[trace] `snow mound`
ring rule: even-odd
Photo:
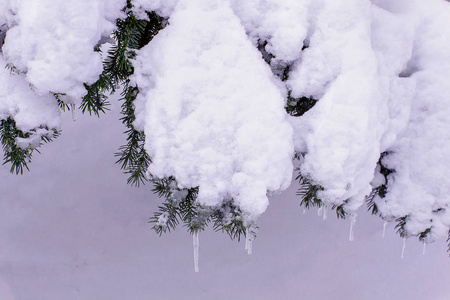
[[[86,92],[82,83],[94,83],[102,71],[101,55],[93,50],[102,35],[109,35],[114,27],[115,19],[120,16],[121,8],[125,6],[125,1],[119,0],[110,1],[96,0],[67,1],[49,0],[36,1],[30,0],[10,1],[6,16],[9,29],[2,50],[7,61],[26,74],[26,78],[39,94],[44,94],[48,92],[64,93],[78,101]]]
[[[380,154],[380,140],[386,126],[387,100],[380,98],[377,60],[371,46],[371,3],[363,1],[331,1],[323,1],[322,6],[318,8],[314,28],[309,39],[309,47],[303,51],[301,58],[294,66],[288,82],[293,97],[313,97],[319,100],[317,104],[301,118],[293,120],[296,129],[297,143],[297,151],[307,153],[300,171],[325,188],[320,197],[328,204],[341,204],[350,198],[354,201],[346,206],[353,211],[360,206],[365,197],[371,190],[370,182],[373,177],[373,171]]]
[[[249,40],[240,22],[226,1],[189,0],[179,2],[169,21],[170,25],[158,34],[153,41],[140,52],[136,64],[136,82],[141,89],[141,96],[146,98],[145,124],[146,148],[153,160],[148,172],[159,178],[174,176],[181,188],[199,186],[198,202],[213,206],[221,203],[223,199],[233,198],[242,209],[253,216],[261,214],[268,205],[267,192],[286,189],[290,184],[293,168],[291,159],[293,155],[292,129],[286,118],[284,107],[284,93],[278,88],[279,84],[257,50]]]
[[[6,63],[0,55],[0,121],[10,117],[14,118],[17,127],[24,132],[34,129],[38,127],[59,128],[60,120],[60,111],[53,96],[49,94],[45,95],[38,95],[30,88],[29,84],[26,80],[24,75],[11,75],[9,70],[5,67]]]
[[[406,217],[405,229],[408,235],[416,235],[429,230],[426,242],[446,235],[450,226],[450,159],[448,151],[450,147],[450,105],[450,29],[446,24],[450,18],[450,4],[442,1],[430,1],[430,3],[419,2],[414,8],[416,14],[415,27],[416,31],[410,47],[411,51],[411,56],[406,68],[401,75],[416,82],[414,92],[409,99],[409,108],[410,114],[406,128],[399,133],[395,141],[389,149],[390,153],[383,159],[383,164],[388,168],[396,170],[388,178],[388,193],[384,199],[378,201],[383,216]]]

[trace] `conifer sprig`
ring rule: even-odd
[[[199,204],[197,200],[198,188],[182,189],[178,188],[175,180],[172,176],[171,178],[151,180],[154,184],[153,192],[159,196],[165,198],[165,202],[159,206],[159,209],[148,222],[154,224],[153,229],[160,235],[175,229],[180,222],[186,227],[191,234],[204,230],[211,222],[215,231],[227,232],[231,239],[236,239],[239,241],[242,235],[246,236],[248,227],[253,236],[256,236],[254,229],[254,224],[245,220],[245,216],[238,206],[232,200],[224,201],[218,206],[211,207]]]
[[[134,72],[132,61],[136,55],[135,50],[140,49],[151,41],[154,37],[164,26],[164,18],[160,17],[154,12],[147,12],[149,20],[141,20],[136,18],[130,9],[132,3],[128,3],[127,19],[117,19],[117,29],[112,35],[116,43],[108,52],[108,55],[104,62],[104,71],[102,76],[107,79],[103,80],[104,86],[109,88],[103,90],[113,92],[120,85],[123,89],[121,96],[122,106],[122,116],[121,120],[127,129],[124,133],[127,135],[127,143],[119,148],[119,152],[115,154],[118,158],[117,162],[126,173],[129,174],[128,183],[137,186],[143,184],[147,181],[146,172],[151,161],[151,159],[144,147],[145,143],[145,136],[144,132],[136,129],[133,124],[136,118],[133,103],[139,92],[138,87],[130,84],[129,78]]]
[[[404,238],[408,237],[408,233],[406,229],[405,228],[406,223],[408,218],[408,216],[402,216],[404,217],[400,217],[395,220],[397,223],[395,227],[397,229],[397,233],[401,236],[400,237]]]
[[[313,181],[307,177],[299,173],[295,179],[299,181],[300,187],[296,194],[301,197],[300,206],[304,206],[307,209],[314,207],[322,208],[324,205],[323,201],[318,197],[317,193],[324,190],[323,186],[313,183]],[[337,205],[332,205],[331,209],[336,211],[336,215],[338,219],[345,219],[349,214],[345,209],[345,205],[348,203],[349,199],[346,199],[343,204]]]
[[[35,133],[37,129],[32,130],[28,132],[24,132],[17,127],[15,121],[12,117],[9,117],[0,121],[0,137],[4,155],[4,164],[11,163],[10,173],[23,174],[24,169],[30,170],[27,164],[31,162],[33,151],[35,150],[39,152],[36,147],[24,148],[19,147],[17,143],[18,138],[26,139],[31,137]],[[60,133],[58,130],[45,128],[49,133],[40,136],[39,146],[43,143],[51,142],[53,138],[58,137]],[[45,129],[43,127],[38,129]]]
[[[295,117],[300,117],[309,110],[314,107],[314,106],[317,102],[317,100],[311,97],[305,97],[295,98],[291,96],[291,92],[289,90],[287,100],[287,104],[285,108],[287,113]]]
[[[295,180],[299,180],[300,187],[296,194],[301,197],[301,201],[300,205],[305,207],[307,209],[314,207],[319,207],[319,208],[323,206],[323,202],[317,197],[317,192],[325,189],[319,185],[313,184],[313,182],[308,178],[299,173]]]
[[[133,103],[139,91],[137,87],[133,86],[126,86],[122,94],[122,122],[128,129],[124,132],[127,136],[127,143],[119,147],[119,151],[115,155],[118,159],[116,163],[120,164],[125,173],[129,174],[128,183],[137,186],[144,183],[149,180],[146,175],[146,172],[151,162],[151,158],[146,151],[144,147],[145,143],[145,133],[142,131],[136,130],[133,123],[136,120]]]
[[[87,92],[83,99],[80,109],[85,112],[99,116],[100,111],[104,114],[110,104],[107,99],[107,95],[115,92],[119,87],[128,85],[129,78],[134,72],[132,61],[136,56],[136,49],[139,49],[146,45],[163,27],[163,23],[164,19],[153,12],[148,12],[149,20],[142,20],[137,18],[130,9],[126,9],[127,18],[123,19],[117,19],[116,24],[117,28],[112,34],[115,44],[111,46],[107,52],[107,55],[103,62],[103,71],[99,78],[94,84],[90,85],[84,84]]]

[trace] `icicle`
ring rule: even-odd
[[[253,240],[251,232],[248,227],[246,230],[246,236],[245,249],[249,255],[252,254],[252,240]]]
[[[319,206],[318,213],[319,218],[323,213],[323,206],[321,206],[320,208]]]
[[[386,230],[386,226],[387,228],[388,223],[386,220],[383,224],[383,229],[382,238],[386,237],[385,236]]]
[[[405,258],[404,257],[404,254],[406,246],[406,238],[407,237],[403,238],[403,245],[401,255],[401,259]]]
[[[72,119],[74,123],[77,119],[76,116],[76,107],[74,103],[70,103],[72,114]]]
[[[193,235],[193,239],[194,255],[194,269],[196,273],[199,271],[198,263],[199,257],[199,240],[198,233],[196,230]]]
[[[358,215],[354,214],[353,214],[351,218],[350,229],[349,237],[349,241],[354,241],[354,229],[356,221],[356,216]]]
[[[306,214],[306,210],[307,209],[303,208],[303,214]]]
[[[327,218],[327,211],[325,207],[324,206],[323,213],[323,220],[326,220]]]
[[[426,249],[427,243],[425,242],[423,242],[423,249],[422,254],[425,255],[426,253]]]

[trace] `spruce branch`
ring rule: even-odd
[[[377,205],[374,200],[375,196],[379,195],[381,187],[375,187],[377,188],[373,188],[370,194],[365,199],[367,207],[367,210],[371,212],[371,214],[376,215],[379,213],[379,210]]]
[[[304,206],[307,209],[314,207],[322,208],[324,205],[323,201],[318,197],[317,193],[324,190],[324,188],[317,184],[313,183],[313,181],[307,177],[299,173],[295,180],[299,180],[300,187],[297,192],[296,195],[300,196],[301,198],[300,206]],[[336,215],[338,219],[344,219],[350,214],[345,211],[345,205],[348,203],[349,199],[345,199],[342,204],[338,205],[332,205],[331,209],[336,211]]]
[[[136,118],[133,103],[136,98],[139,91],[137,87],[133,86],[127,85],[122,93],[122,116],[121,121],[128,129],[124,132],[127,136],[127,143],[119,148],[119,152],[115,153],[115,156],[119,159],[115,162],[121,165],[121,169],[125,170],[125,174],[129,174],[128,183],[137,186],[144,183],[149,180],[146,176],[147,169],[151,162],[151,158],[145,150],[145,132],[136,130],[133,124]]]
[[[313,181],[299,173],[296,179],[300,182],[300,187],[296,194],[301,197],[301,201],[300,205],[306,207],[304,208],[309,209],[312,207],[319,207],[319,208],[323,206],[323,202],[317,197],[317,192],[324,190],[320,185],[313,184]]]
[[[421,242],[426,242],[427,238],[431,231],[431,227],[423,231],[424,232],[419,233],[418,237]]]
[[[291,92],[289,90],[287,100],[287,104],[285,108],[287,113],[295,117],[299,117],[301,116],[313,107],[317,102],[317,100],[311,97],[304,97],[296,98],[292,97]]]
[[[62,93],[52,93],[55,98],[57,101],[58,105],[61,110],[61,111],[65,112],[66,110],[69,111],[71,110],[71,108],[69,104],[64,102],[62,99],[63,96],[66,96],[66,94]]]
[[[98,80],[92,85],[85,84],[87,93],[83,98],[80,108],[84,114],[87,110],[91,116],[93,114],[99,116],[100,112],[105,113],[108,109],[109,104],[107,95],[114,93],[119,86],[127,86],[129,78],[134,72],[132,61],[136,56],[135,50],[141,48],[150,42],[153,38],[163,27],[164,18],[160,17],[154,12],[148,12],[149,20],[142,20],[137,18],[128,7],[132,4],[130,2],[125,9],[127,16],[125,19],[117,19],[116,24],[117,28],[112,34],[115,44],[111,46],[107,53],[107,55],[103,62],[103,71]]]
[[[247,225],[245,220],[243,217],[243,213],[239,207],[231,200],[225,201],[218,207],[217,207],[211,217],[213,223],[213,228],[217,233],[217,231],[226,232],[232,240],[237,239],[239,242],[242,235],[246,236],[247,232],[247,228],[252,228],[251,224]],[[256,237],[256,232],[252,229],[251,234]]]
[[[31,130],[28,132],[24,132],[17,127],[15,120],[11,117],[9,117],[0,121],[0,137],[4,155],[4,160],[3,164],[11,163],[10,173],[23,174],[24,169],[30,170],[27,164],[31,162],[33,151],[35,150],[39,152],[35,146],[31,146],[27,148],[21,148],[17,143],[17,139],[27,139],[32,137],[38,129],[44,129],[48,131],[48,134],[39,135],[39,141],[38,146],[42,145],[42,143],[47,143],[58,137],[60,133],[57,129],[49,129],[46,127],[41,127]]]
[[[344,206],[346,202],[348,201],[343,201],[345,202],[344,204],[338,205],[340,206],[335,205],[331,206],[333,207],[331,208],[336,210],[336,214],[338,219],[344,219],[350,214],[345,211]]]
[[[404,238],[408,237],[408,233],[405,227],[408,217],[409,216],[402,216],[404,217],[400,217],[395,220],[397,223],[395,227],[397,229],[397,233],[401,236],[400,237]]]
[[[155,212],[153,217],[150,219],[149,223],[154,223],[153,229],[160,237],[164,233],[169,232],[176,229],[176,228],[179,223],[178,218],[179,220],[179,214],[177,204],[170,201],[166,201],[162,205],[158,207],[159,211]]]
[[[109,109],[108,107],[110,104],[105,93],[110,92],[111,94],[114,90],[114,86],[108,77],[103,74],[101,74],[98,80],[92,85],[84,84],[85,89],[87,90],[87,94],[82,98],[82,102],[79,107],[84,114],[86,111],[91,115],[93,114],[99,117],[100,113],[104,113]]]
[[[127,143],[119,147],[119,151],[114,155],[118,157],[117,162],[129,177],[127,183],[137,186],[144,183],[149,180],[146,176],[147,169],[151,162],[151,158],[145,150],[145,133],[135,128],[133,124],[135,120],[134,102],[139,92],[138,86],[130,85],[129,77],[134,73],[132,61],[136,55],[135,50],[141,48],[150,42],[163,27],[164,18],[160,17],[154,12],[147,12],[149,20],[143,20],[137,19],[130,9],[133,7],[129,1],[125,10],[127,13],[127,18],[117,20],[117,30],[113,32],[113,37],[116,43],[108,52],[108,55],[104,62],[104,70],[101,77],[105,78],[102,83],[101,93],[94,96],[97,102],[103,99],[104,92],[114,92],[117,86],[122,86],[123,90],[121,94],[122,108],[122,116],[121,120],[127,129],[124,133],[127,135]]]
[[[180,189],[177,185],[176,180],[172,177],[162,179],[153,179],[151,180],[154,185],[153,192],[162,198],[165,198],[165,202],[157,209],[159,209],[148,222],[154,224],[153,228],[158,235],[173,230],[181,223],[192,234],[200,231],[204,231],[211,222],[215,231],[227,232],[232,240],[236,239],[239,241],[242,235],[246,236],[248,228],[253,237],[257,236],[254,229],[258,228],[251,222],[245,220],[244,214],[232,199],[223,202],[217,206],[204,206],[197,202],[198,188]]]
[[[379,209],[376,203],[376,199],[378,198],[382,199],[385,198],[388,192],[388,185],[389,175],[396,172],[395,170],[387,168],[382,162],[383,158],[390,154],[392,152],[382,152],[380,156],[379,160],[377,164],[380,171],[384,178],[384,183],[379,186],[373,187],[371,192],[365,199],[368,211],[375,215],[380,215]]]

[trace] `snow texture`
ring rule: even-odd
[[[301,60],[296,63],[288,82],[294,97],[313,97],[319,100],[317,104],[301,118],[295,121],[296,135],[301,137],[301,143],[297,143],[297,151],[307,153],[300,170],[326,189],[319,195],[326,203],[341,204],[348,199],[352,200],[347,206],[349,210],[357,209],[371,189],[370,182],[373,177],[373,171],[380,154],[380,141],[387,118],[386,100],[380,97],[377,61],[371,46],[370,34],[371,4],[365,1],[332,1],[323,1],[323,6],[318,10],[315,28],[310,38],[309,48],[305,49]]]
[[[135,105],[137,119],[134,126],[146,132],[146,149],[153,159],[148,173],[159,178],[174,176],[180,188],[199,186],[198,202],[212,207],[231,197],[252,219],[264,212],[268,204],[267,194],[286,189],[290,184],[293,168],[291,160],[295,151],[304,155],[300,167],[301,173],[323,188],[318,194],[325,206],[342,205],[351,216],[360,207],[373,188],[387,185],[387,196],[373,198],[381,216],[389,221],[404,217],[406,237],[427,232],[426,243],[446,235],[450,226],[450,130],[450,25],[450,2],[442,0],[284,0],[214,0],[133,0],[134,11],[144,19],[146,10],[151,10],[168,19],[166,27],[145,47],[136,54],[134,82],[139,85],[140,93]],[[82,84],[94,82],[102,70],[101,55],[93,50],[101,38],[110,35],[116,19],[123,15],[124,0],[63,1],[51,0],[0,0],[0,40],[2,47],[0,78],[0,119],[13,118],[21,130],[39,129],[32,139],[16,141],[23,147],[35,146],[45,128],[59,128],[59,114],[56,101],[50,93],[64,93],[68,103],[77,104],[86,92]],[[284,110],[287,93],[296,98],[311,97],[319,101],[301,117],[288,117]],[[382,166],[394,171],[385,178],[378,163],[383,152]],[[13,66],[18,74],[10,75],[5,65]],[[287,75],[284,82],[277,77],[284,71]]]
[[[39,127],[58,128],[60,120],[60,112],[55,99],[49,95],[38,95],[31,89],[24,75],[20,74],[11,75],[11,71],[6,68],[6,63],[2,57],[0,57],[0,121],[12,117],[15,121],[18,128],[24,132],[26,132]],[[36,131],[35,136],[45,135],[46,129],[41,129]]]
[[[415,28],[415,32],[409,46],[411,54],[405,69],[399,76],[415,82],[414,92],[408,99],[407,105],[402,106],[404,110],[410,110],[406,128],[400,132],[388,150],[392,152],[382,160],[386,167],[396,171],[388,179],[388,186],[389,192],[385,199],[379,199],[378,203],[383,214],[389,216],[400,217],[407,216],[405,228],[410,235],[415,235],[430,229],[429,240],[446,235],[450,226],[450,159],[448,152],[450,145],[450,117],[449,99],[450,91],[450,28],[447,23],[450,18],[450,4],[442,1],[431,1],[427,3],[416,0],[416,5],[412,5],[410,15],[414,15],[409,22],[415,25],[408,25]]]
[[[24,0],[1,0],[0,5],[0,42],[2,42],[2,55],[0,59],[0,119],[14,118],[18,128],[25,132],[32,130],[32,136],[27,139],[17,139],[18,147],[29,148],[36,148],[41,141],[40,136],[52,134],[46,129],[59,129],[60,123],[59,118],[60,114],[57,102],[51,93],[61,93],[66,103],[73,107],[81,102],[81,98],[86,92],[83,83],[93,83],[102,71],[101,55],[93,50],[103,34],[108,36],[114,27],[115,20],[122,14],[120,9],[126,4],[123,0],[107,1],[100,0],[92,1],[67,1],[45,0],[38,1]]]
[[[265,50],[274,56],[276,61],[281,62],[285,64],[292,63],[300,57],[302,47],[307,34],[309,19],[309,11],[312,1],[308,0],[288,0],[284,1],[270,0],[251,0],[247,1],[231,0],[233,9],[241,21],[251,39],[255,44],[267,42]]]
[[[135,79],[146,102],[145,118],[146,148],[153,160],[149,170],[151,175],[160,178],[174,176],[180,188],[199,187],[198,201],[202,204],[212,206],[220,204],[223,199],[233,198],[245,212],[255,217],[264,212],[268,204],[267,192],[286,189],[290,184],[293,170],[292,159],[293,153],[292,130],[284,111],[284,94],[278,87],[278,83],[258,51],[248,39],[242,26],[227,1],[216,1],[197,0],[193,1],[180,1],[170,19],[170,25],[157,35],[153,41],[141,51],[135,65],[136,69]]]
[[[5,59],[22,72],[26,73],[27,80],[39,94],[45,94],[49,92],[64,93],[73,98],[73,101],[79,101],[86,92],[82,83],[94,83],[102,71],[101,55],[93,50],[103,34],[108,36],[114,27],[115,19],[119,17],[121,9],[126,3],[121,0],[108,1],[100,0],[63,1],[53,0],[42,0],[38,1],[30,0],[12,1],[6,1],[7,12],[6,17],[9,29],[6,36],[5,44],[2,49]]]
[[[376,163],[383,151],[388,153],[382,161],[384,167],[395,170],[388,178],[388,193],[386,197],[375,199],[382,216],[389,220],[407,216],[405,229],[409,235],[416,235],[430,229],[429,240],[446,235],[450,224],[450,215],[448,211],[450,182],[450,162],[447,150],[450,146],[448,109],[450,84],[448,80],[450,73],[450,30],[446,24],[450,18],[450,4],[445,1],[320,1],[311,9],[317,14],[307,36],[308,46],[294,65],[287,84],[294,97],[314,97],[319,102],[302,117],[294,120],[296,150],[305,154],[304,162],[301,166],[301,171],[323,187],[320,197],[327,204],[344,204],[347,211],[353,211],[362,205],[365,196],[370,192],[371,186],[376,187],[384,183]]]

